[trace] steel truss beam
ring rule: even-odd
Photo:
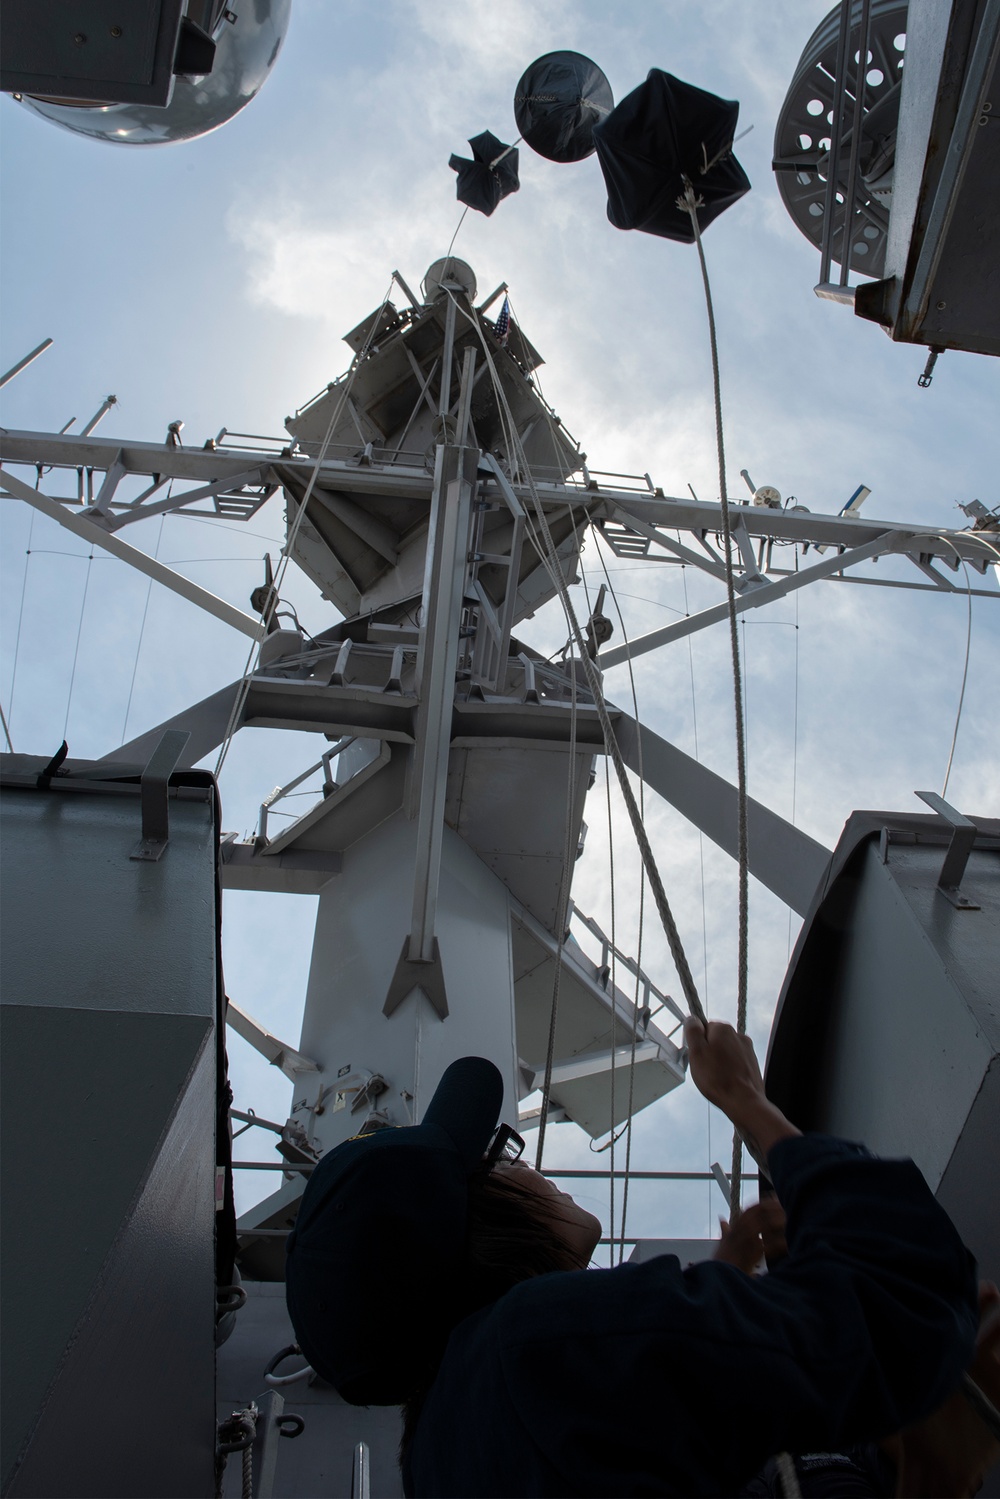
[[[271,455],[251,450],[186,447],[26,431],[0,432],[0,462],[31,467],[108,470],[121,461],[129,473],[195,481],[207,486],[222,481],[232,486],[252,469],[264,484],[280,484],[285,474],[309,476],[316,460],[276,446]],[[911,552],[919,561],[942,561],[952,569],[962,560],[983,572],[997,558],[974,532],[798,510],[786,511],[742,504],[735,508],[748,537],[756,543],[781,541],[816,547],[835,546],[852,549],[884,535],[886,552]],[[703,559],[662,532],[685,531],[704,549],[706,536],[722,534],[721,504],[625,489],[572,480],[565,483],[537,482],[533,488],[546,509],[571,505],[599,524],[604,519],[627,525],[687,561],[705,563],[707,571],[717,572],[719,560],[709,547]],[[430,496],[434,478],[425,468],[328,458],[320,467],[319,487],[361,496],[371,493],[404,499]],[[524,508],[532,507],[532,494],[526,486],[513,482],[510,488]],[[61,497],[59,503],[75,507],[82,503],[78,496]],[[182,508],[187,497],[179,495],[176,503]],[[120,509],[112,497],[111,510]]]
[[[63,503],[33,489],[10,474],[4,473],[3,479],[11,496],[23,500],[45,514],[92,546],[102,548],[239,631],[256,639],[260,633],[261,623],[256,617],[249,615],[109,532],[87,516],[70,512]]]
[[[883,553],[885,549],[884,535],[880,535],[865,544],[836,555],[799,572],[766,582],[759,574],[752,574],[744,583],[745,590],[735,601],[735,612],[741,613],[774,601],[801,587]],[[654,631],[629,643],[601,653],[599,665],[603,669],[608,669],[726,618],[728,614],[728,604],[724,602]]]

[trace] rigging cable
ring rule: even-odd
[[[254,659],[266,637],[268,624],[279,597],[280,587],[321,468],[338,422],[349,396],[358,371],[366,358],[373,340],[379,330],[383,313],[388,304],[392,289],[391,280],[381,305],[373,319],[363,346],[356,354],[342,385],[340,396],[331,417],[310,474],[302,500],[290,526],[273,582],[272,600],[262,618],[253,637],[244,670],[234,700],[216,764],[214,774],[218,778],[250,693]]]
[[[148,581],[147,592],[140,627],[136,652],[125,711],[121,741],[121,746],[125,744],[128,720],[134,689],[144,633],[150,601],[153,580],[151,576]],[[166,513],[160,516],[160,525],[155,549],[153,554],[154,560],[158,558],[159,551],[162,539]],[[173,482],[171,478],[167,499],[171,497]]]
[[[94,555],[92,550],[87,558],[88,564],[86,573],[75,647],[62,737],[64,742],[67,740],[67,733],[82,633],[82,628]]]
[[[971,579],[967,564],[954,545],[946,536],[938,537],[955,552],[956,557],[962,564],[966,582],[967,606],[967,623],[965,653],[960,692],[954,727],[941,794],[944,799],[946,795],[951,773],[963,708],[966,689],[970,656],[972,629],[972,602]]]
[[[11,720],[13,720],[13,714],[20,641],[25,599],[27,578],[32,552],[31,541],[32,543],[35,511],[33,507],[30,512],[29,533],[26,551],[26,559],[23,577],[16,634],[11,686],[10,713]],[[38,490],[41,475],[39,470],[39,475],[35,485]]]
[[[0,721],[2,721],[3,730],[7,745],[10,752],[14,754],[14,748],[11,737],[7,719],[3,712],[2,704],[0,704]]]
[[[725,455],[718,348],[712,295],[697,214],[701,201],[696,196],[690,181],[685,178],[685,191],[678,204],[689,212],[698,253],[706,301],[711,353],[728,610],[733,677],[738,781],[738,864],[739,880],[737,1013],[736,1030],[741,1035],[746,1033],[748,973],[748,858],[746,752],[732,549],[732,535],[725,469]],[[730,1180],[731,1222],[739,1215],[743,1140],[734,1129],[732,1164]]]

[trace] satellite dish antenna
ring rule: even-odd
[[[514,101],[515,118],[521,137],[539,154],[549,160],[564,163],[579,161],[592,154],[595,148],[593,136],[594,126],[606,117],[614,107],[613,93],[606,76],[591,59],[573,51],[559,51],[543,55],[529,66],[517,85]]]

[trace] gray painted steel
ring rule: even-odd
[[[854,814],[837,849],[831,873],[802,932],[782,994],[771,1039],[766,1078],[770,1096],[801,1126],[862,1140],[879,1154],[911,1156],[945,1203],[985,1274],[995,1280],[1000,1272],[1000,1086],[1000,821],[974,818],[981,830],[960,887],[979,909],[959,909],[936,887],[952,831],[940,817]]]
[[[299,1413],[306,1423],[300,1437],[278,1440],[271,1493],[275,1499],[308,1499],[322,1495],[345,1497],[351,1493],[354,1445],[364,1441],[370,1450],[371,1494],[378,1499],[396,1499],[403,1494],[396,1456],[402,1428],[397,1408],[363,1408],[347,1405],[324,1381],[307,1379],[281,1388],[285,1413]],[[221,1420],[254,1399],[260,1407],[267,1390],[263,1371],[275,1354],[295,1341],[285,1306],[283,1284],[247,1282],[248,1301],[237,1317],[235,1331],[218,1354],[218,1415]],[[224,1499],[241,1499],[241,1462],[238,1453],[228,1459],[223,1488]],[[304,1366],[301,1357],[290,1356],[276,1371],[280,1377]],[[254,1449],[255,1484],[260,1466],[260,1443]]]
[[[3,916],[4,1388],[2,1478],[5,1494],[43,1499],[211,1494],[214,1457],[213,1407],[216,931],[214,803],[207,788],[189,788],[201,800],[169,800],[170,842],[157,863],[131,859],[142,824],[139,788],[59,780],[48,791],[6,784],[0,797],[3,819]]]
[[[1000,298],[997,294],[998,226],[996,214],[989,211],[1000,190],[1000,123],[997,116],[997,84],[1000,77],[1000,4],[995,0],[973,5],[961,0],[910,0],[906,26],[906,65],[903,75],[884,279],[859,285],[855,297],[855,313],[883,324],[895,340],[997,355],[1000,351]]]

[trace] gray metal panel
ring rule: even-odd
[[[401,1435],[400,1413],[397,1408],[363,1408],[347,1405],[325,1382],[305,1380],[283,1388],[286,1412],[301,1414],[306,1425],[300,1437],[278,1442],[273,1499],[312,1499],[323,1494],[343,1499],[352,1492],[353,1451],[358,1441],[368,1444],[371,1467],[371,1494],[377,1499],[397,1499],[403,1492],[396,1455]],[[270,1358],[295,1341],[285,1305],[283,1284],[244,1282],[249,1298],[237,1317],[234,1333],[218,1353],[218,1415],[221,1420],[266,1390],[262,1374]],[[229,1457],[223,1487],[223,1499],[241,1499],[241,1464],[239,1454]],[[282,1376],[302,1366],[302,1359],[291,1357],[276,1371]]]
[[[166,105],[171,90],[173,65],[183,0],[87,0],[85,5],[67,6],[64,0],[5,0],[3,22],[3,64],[0,87],[5,91],[74,99]]]
[[[766,1074],[769,1095],[803,1128],[821,1129],[863,1141],[880,1154],[912,1156],[934,1189],[943,1191],[960,1231],[976,1238],[980,1261],[995,1275],[1000,1269],[1000,1219],[988,1180],[996,1170],[996,1140],[1000,1132],[995,1074],[1000,1045],[1000,822],[978,818],[981,839],[970,855],[960,888],[978,909],[959,909],[936,887],[952,831],[937,817],[858,813],[849,822],[834,859],[831,878],[804,927],[784,986],[772,1034]],[[879,825],[889,824],[888,838],[879,839]]]
[[[994,1058],[974,1102],[937,1191],[938,1200],[962,1227],[963,1238],[976,1258],[983,1276],[997,1282],[1000,1277],[1000,1232],[997,1225],[1000,1214],[1000,1062]]]
[[[169,799],[170,841],[157,862],[129,858],[141,834],[139,786],[57,779],[48,790],[4,786],[3,963],[5,1215],[4,1474],[21,1458],[7,1492],[34,1496],[187,1495],[211,1491],[214,1435],[204,1413],[212,1398],[214,1322],[215,1015],[216,995],[215,803],[204,787],[184,788],[199,800]],[[171,1442],[163,1443],[164,1411],[170,1412]],[[13,774],[24,757],[7,757],[4,769]]]
[[[990,1046],[957,981],[927,932],[913,919],[892,870],[880,861],[876,844],[866,846],[849,926],[843,935],[837,985],[839,998],[826,1044],[835,1065],[825,1072],[817,1099],[826,1127],[833,1133],[862,1139],[878,1152],[890,1155],[912,1155],[933,1187],[939,1183],[990,1061]],[[981,913],[950,910],[957,921],[984,926]]]
[[[884,279],[859,285],[855,297],[855,313],[886,325],[893,339],[992,354],[1000,353],[1000,272],[998,265],[998,221],[993,209],[1000,188],[1000,129],[996,99],[1000,10],[995,0],[910,0],[906,29],[906,64],[903,76]]]
[[[170,1014],[211,1014],[216,934],[204,900],[214,889],[215,828],[211,804],[170,799],[170,843],[163,857],[155,863],[130,859],[141,833],[140,795],[93,795],[54,790],[48,794],[9,788],[3,790],[3,919],[8,932],[4,961],[6,1000],[35,1005]],[[166,941],[169,932],[185,932],[184,943]]]
[[[23,1457],[4,1493],[23,1499],[174,1499],[211,1494],[214,1462],[214,1184],[215,1062],[211,1023],[192,1016],[152,1017],[90,1011],[4,1006],[4,1153],[4,1475],[20,1449]],[[56,1106],[39,1108],[36,1058],[43,1058],[47,1090]]]
[[[551,930],[554,926],[565,853],[570,763],[564,745],[531,749],[487,745],[483,749],[452,749],[449,771],[446,819],[523,905]],[[575,857],[593,760],[591,748],[576,754],[573,768],[571,848]],[[543,716],[536,707],[535,717]]]

